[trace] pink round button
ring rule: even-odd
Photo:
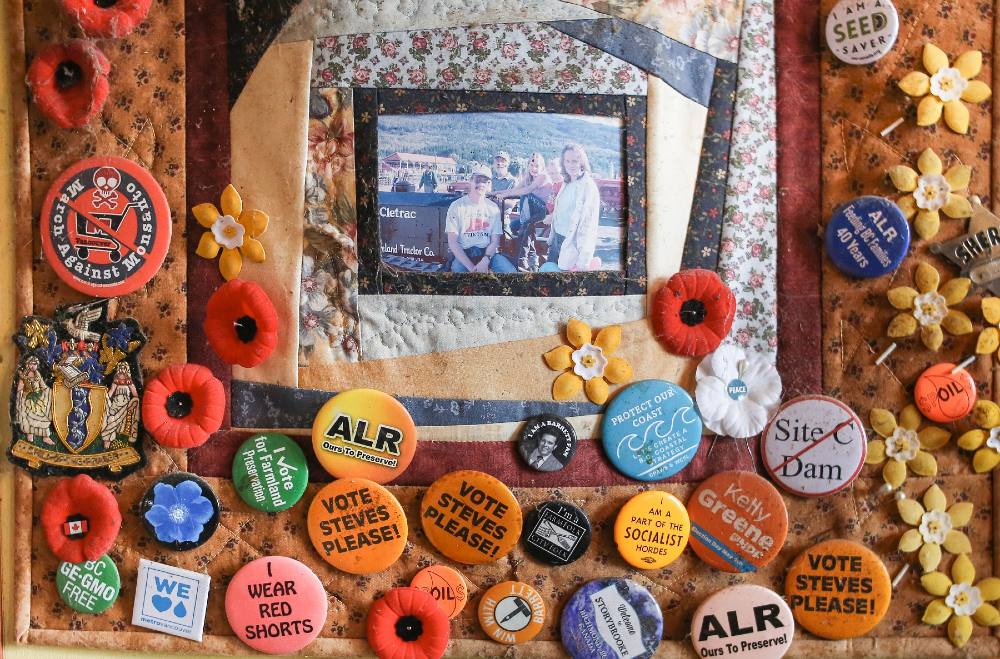
[[[696,651],[700,657],[729,657],[743,659],[778,659],[786,653],[792,642],[795,624],[791,610],[786,602],[776,593],[764,587],[748,584],[743,584],[726,588],[710,596],[696,610],[691,623],[691,640]]]
[[[288,557],[272,556],[257,559],[243,566],[233,577],[226,592],[225,608],[228,621],[235,634],[251,648],[269,654],[291,654],[303,648],[317,637],[325,624],[328,604],[326,592],[317,576],[303,563]]]

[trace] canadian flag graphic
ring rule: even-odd
[[[63,530],[65,536],[72,537],[84,536],[88,532],[89,528],[88,520],[81,516],[70,518],[63,524]]]

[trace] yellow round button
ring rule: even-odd
[[[543,627],[545,620],[545,604],[540,594],[529,585],[521,582],[507,581],[495,585],[485,592],[479,604],[478,615],[481,627],[489,638],[500,643],[511,645],[529,641],[535,637]]]
[[[318,412],[313,424],[312,435],[314,452],[321,465],[335,478],[354,477],[365,478],[380,483],[387,483],[398,477],[409,466],[416,448],[416,428],[410,415],[403,405],[390,395],[373,389],[353,389],[341,393],[328,400]]]
[[[405,548],[408,532],[407,520],[399,502],[387,489],[372,481],[358,478],[337,480],[327,485],[316,494],[310,505],[307,518],[308,533],[313,546],[323,559],[338,569],[353,574],[368,574],[385,570],[397,560]]]
[[[682,502],[671,493],[652,490],[635,495],[620,510],[615,522],[614,535],[618,551],[627,563],[639,569],[657,569],[667,566],[681,554],[688,542],[690,531],[690,522],[688,514]]]
[[[432,545],[448,558],[464,564],[481,564],[495,561],[507,554],[517,543],[522,530],[522,514],[520,506],[513,494],[501,481],[483,472],[464,470],[447,473],[437,479],[426,491],[421,503],[421,519],[425,534]]]

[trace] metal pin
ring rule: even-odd
[[[897,342],[893,342],[888,348],[879,355],[875,362],[875,366],[881,365],[891,354],[898,346]]]
[[[897,587],[900,582],[910,569],[910,565],[906,562],[897,574],[893,579],[891,584],[893,589]]]
[[[972,364],[976,359],[976,354],[968,357],[961,362],[952,369],[950,373],[954,374],[964,369],[968,366]]]
[[[903,123],[904,119],[903,117],[900,117],[880,132],[881,137],[885,137],[893,131]]]
[[[712,438],[708,452],[706,454],[706,459],[710,457],[715,445],[717,440],[718,440],[718,436],[717,434],[712,436]]]

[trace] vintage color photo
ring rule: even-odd
[[[501,273],[617,271],[622,269],[625,213],[623,121],[618,118],[562,114],[491,112],[380,115],[378,121],[379,222],[382,262],[398,269],[421,272],[488,272]]]

